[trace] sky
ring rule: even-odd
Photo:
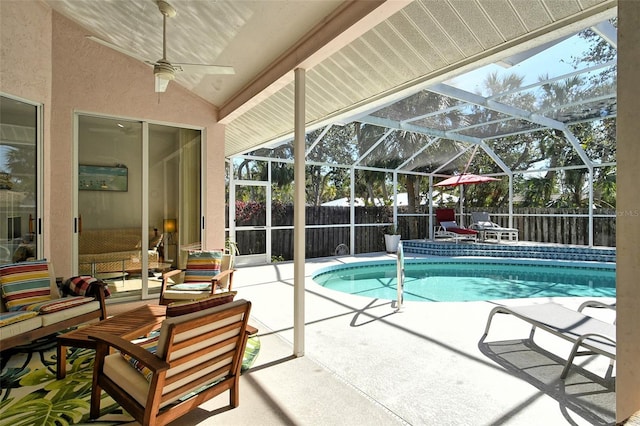
[[[523,86],[538,82],[538,77],[548,73],[550,78],[569,73],[574,71],[572,64],[572,57],[577,57],[582,55],[588,47],[588,42],[576,34],[569,38],[527,59],[512,67],[506,67],[493,63],[449,80],[445,83],[473,93],[478,93],[488,96],[482,89],[482,83],[487,75],[493,72],[497,72],[499,76],[506,76],[514,73],[524,77]]]

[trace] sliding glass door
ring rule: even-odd
[[[24,101],[5,96],[0,96],[0,264],[23,261],[40,256],[41,221],[38,210],[39,198],[40,163],[39,159],[40,111],[39,107]]]
[[[163,251],[160,256],[165,269],[167,267],[185,269],[185,250],[200,247],[201,235],[201,131],[197,130],[150,124],[149,129],[149,195],[148,199],[149,223],[158,226],[162,233],[163,242]]]
[[[121,119],[78,115],[78,127],[77,256],[77,267],[80,274],[92,275],[107,282],[114,297],[125,296],[151,297],[159,291],[162,272],[179,267],[181,248],[200,245],[200,207],[201,131]]]

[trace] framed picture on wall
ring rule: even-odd
[[[102,191],[117,191],[126,192],[128,189],[128,168],[123,165],[109,166],[87,165],[79,165],[79,190]]]

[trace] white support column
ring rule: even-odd
[[[616,422],[622,422],[640,409],[640,358],[637,353],[640,346],[640,288],[637,284],[640,272],[640,198],[637,194],[640,180],[640,146],[637,142],[640,131],[637,108],[640,96],[640,32],[638,25],[640,21],[640,1],[622,0],[618,2],[618,66],[617,99],[618,110],[617,123],[617,191],[616,245],[617,255],[616,280],[617,319],[616,378]]]
[[[306,245],[305,238],[305,207],[306,203],[305,190],[305,95],[305,84],[306,74],[304,69],[297,68],[295,72],[294,134],[294,252],[294,323],[293,356],[300,357],[304,355],[305,320],[305,249]]]
[[[356,231],[355,222],[355,178],[356,180],[355,172],[355,168],[352,166],[350,169],[350,232],[350,253],[352,256],[355,255],[355,243],[356,239],[355,235]]]
[[[429,210],[428,225],[429,229],[427,234],[430,241],[435,238],[434,231],[434,224],[433,217],[434,213],[433,204],[433,193],[434,189],[433,182],[433,175],[429,175],[429,201],[428,212]]]
[[[266,261],[269,262],[272,258],[272,185],[268,184],[265,188],[266,196],[266,234],[265,238],[266,244]],[[267,171],[268,175],[267,182],[272,183],[272,162],[270,159],[267,163]]]
[[[509,203],[508,208],[509,210],[508,227],[513,228],[513,196],[514,198],[513,189],[513,173],[508,174],[509,182],[508,184],[509,188]]]
[[[393,174],[393,225],[396,226],[398,225],[398,209],[397,202],[398,186],[398,182],[397,180],[398,176],[397,171],[394,171]]]
[[[459,198],[460,210],[459,212],[460,216],[460,220],[459,222],[461,227],[465,227],[464,208],[464,185],[458,185],[459,191]]]
[[[229,225],[229,237],[233,241],[237,241],[236,234],[236,212],[235,208],[236,202],[236,198],[235,179],[233,162],[235,158],[231,157],[228,167],[229,167],[229,205],[228,209]]]
[[[589,207],[588,211],[589,213],[588,218],[589,240],[589,247],[594,247],[594,191],[593,187],[594,181],[594,171],[593,167],[590,167],[588,173],[589,203]]]

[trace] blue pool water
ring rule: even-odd
[[[475,301],[518,298],[583,296],[588,297],[615,297],[615,268],[553,264],[547,262],[509,263],[502,261],[475,260],[466,262],[459,259],[448,261],[438,260],[434,261],[422,260],[405,262],[405,272],[404,301]],[[395,262],[364,262],[355,264],[345,265],[322,269],[313,278],[316,283],[332,290],[374,298],[396,300],[396,266]]]

